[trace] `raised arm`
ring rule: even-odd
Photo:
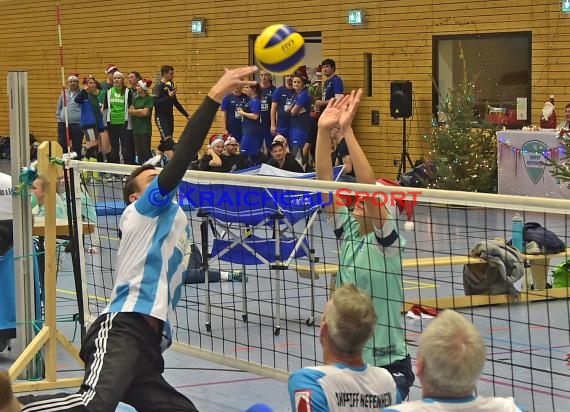
[[[225,74],[221,78],[210,90],[207,96],[199,107],[193,114],[182,133],[172,159],[161,172],[158,178],[158,185],[161,189],[171,192],[178,186],[190,164],[195,157],[201,147],[206,136],[212,124],[223,97],[229,92],[235,88],[254,84],[255,81],[245,81],[241,78],[247,78],[258,69],[254,66],[249,66],[230,70],[226,70]]]
[[[340,133],[344,136],[352,162],[353,169],[358,183],[369,184],[376,185],[376,178],[374,172],[364,152],[356,139],[352,126],[352,123],[363,93],[361,88],[357,91],[352,91],[349,99],[344,102],[339,120]],[[381,228],[388,214],[387,210],[384,206],[380,207],[370,199],[366,199],[364,202],[365,218],[371,219],[376,228]],[[371,231],[372,227],[367,229]]]
[[[340,108],[350,96],[345,96],[339,100],[331,99],[327,107],[320,117],[318,123],[318,128],[315,158],[317,179],[333,181],[333,171],[331,157],[331,130],[339,127],[339,121],[341,114]],[[328,193],[323,193],[323,201],[325,205],[325,210],[330,213],[334,213],[338,207],[336,199],[330,199]]]

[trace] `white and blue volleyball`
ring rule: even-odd
[[[260,66],[265,70],[275,75],[286,75],[294,73],[297,68],[302,65],[305,54],[304,38],[292,27],[282,24],[277,24],[266,27],[257,38],[254,45],[255,56]]]

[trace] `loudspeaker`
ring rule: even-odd
[[[392,81],[390,87],[390,115],[394,118],[408,118],[412,116],[412,81]]]

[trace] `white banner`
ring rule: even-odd
[[[560,149],[556,131],[552,130],[544,131],[497,131],[498,193],[501,194],[555,198],[570,199],[570,190],[566,184],[560,182],[551,175],[552,168],[545,165],[546,157],[559,159]]]

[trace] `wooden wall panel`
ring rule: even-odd
[[[393,177],[397,169],[393,163],[401,151],[402,121],[389,118],[389,85],[392,80],[411,80],[413,84],[414,116],[408,121],[409,141],[412,158],[416,159],[430,150],[420,137],[430,132],[432,85],[432,36],[438,35],[468,34],[532,30],[532,121],[537,124],[543,102],[548,94],[555,93],[560,117],[565,103],[570,101],[570,56],[566,51],[570,38],[569,16],[560,13],[560,0],[384,0],[338,1],[308,0],[294,4],[277,3],[272,5],[260,0],[236,1],[140,0],[135,3],[105,0],[91,2],[88,6],[74,0],[60,0],[66,72],[77,71],[82,75],[94,74],[103,80],[103,71],[108,63],[116,63],[123,72],[135,69],[148,77],[155,78],[161,65],[167,63],[175,66],[180,101],[192,112],[224,68],[249,63],[249,37],[270,24],[281,22],[295,26],[300,31],[321,31],[323,56],[334,58],[347,89],[362,87],[364,70],[363,54],[373,54],[373,96],[365,99],[357,119],[357,134],[379,175]],[[0,1],[4,18],[0,31],[0,72],[4,74],[11,69],[27,69],[29,74],[30,130],[41,139],[56,138],[55,107],[61,86],[57,40],[55,0]],[[362,28],[348,27],[345,13],[352,8],[365,8],[368,23]],[[207,37],[195,37],[188,31],[191,17],[207,18]],[[0,99],[0,135],[9,134],[6,97]],[[380,126],[371,126],[371,110],[380,110]],[[0,80],[0,95],[6,96],[6,82]],[[176,129],[181,132],[183,120],[179,115],[176,119]],[[215,123],[212,132],[221,131],[221,124]]]

